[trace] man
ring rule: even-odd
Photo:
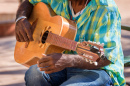
[[[104,43],[104,48],[105,56],[108,58],[105,60],[100,59],[97,66],[94,65],[84,60],[84,58],[76,54],[76,52],[72,51],[71,52],[67,51],[63,54],[58,53],[47,55],[43,55],[43,58],[38,61],[37,65],[32,65],[26,73],[25,76],[26,85],[29,86],[83,86],[112,86],[110,85],[119,86],[124,86],[125,82],[123,72],[123,55],[120,41],[121,31],[121,18],[117,7],[114,1],[112,0],[29,0],[25,0],[18,9],[16,17],[16,39],[21,42],[26,41],[33,41],[31,30],[35,24],[33,25],[30,24],[27,19],[30,15],[34,5],[39,2],[43,2],[50,5],[54,11],[57,15],[60,15],[68,19],[74,20],[77,24],[77,34],[75,40],[76,41],[80,41],[80,40],[85,38],[85,41],[91,40],[97,42]]]

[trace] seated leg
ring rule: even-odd
[[[38,65],[34,65],[32,66],[27,70],[25,74],[25,78],[26,86],[51,86],[50,83],[47,82],[47,79],[49,78],[43,78],[42,73],[43,72],[39,70],[37,66]]]
[[[34,65],[32,66],[27,70],[25,74],[25,78],[26,86],[58,86],[66,80],[66,69],[62,70],[62,71],[50,74],[45,74],[44,71],[40,71],[38,67],[36,66],[38,65]]]
[[[112,84],[113,84],[111,79],[109,75],[103,70],[89,70],[81,69],[73,68],[69,68],[67,73],[68,77],[67,81],[66,81],[59,86],[112,86]]]

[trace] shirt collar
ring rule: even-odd
[[[94,8],[92,8],[91,3],[91,0],[85,9],[84,9],[83,13],[77,21],[77,28],[80,28],[89,17],[91,12],[92,11],[97,8],[92,7]],[[70,19],[69,10],[69,4],[68,0],[63,0],[63,4],[64,10],[65,15],[60,15],[68,19]],[[95,5],[95,7],[96,7],[96,6]],[[83,18],[85,19],[82,19]]]
[[[103,5],[108,6],[115,6],[116,5],[114,1],[115,0],[91,0],[87,6],[84,10],[83,13],[77,21],[77,28],[80,28],[84,23],[85,22],[87,21],[91,13],[92,12],[97,9],[98,6],[105,6]],[[64,10],[65,15],[60,15],[68,19],[70,19],[69,10],[69,4],[68,0],[63,0],[63,4]]]

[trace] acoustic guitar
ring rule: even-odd
[[[29,19],[30,24],[31,23],[38,19],[36,27],[34,31],[33,36],[34,41],[29,42],[29,44],[30,45],[26,46],[26,42],[18,42],[17,40],[16,44],[14,54],[15,61],[25,66],[29,67],[32,65],[36,64],[38,60],[42,57],[42,54],[61,53],[65,50],[71,50],[75,51],[80,55],[85,58],[85,60],[91,63],[95,63],[96,66],[97,64],[97,63],[100,58],[104,58],[103,45],[103,44],[98,43],[89,41],[87,42],[85,41],[81,43],[74,41],[76,34],[77,30],[76,25],[73,21],[66,19],[63,17],[56,15],[55,14],[50,7],[49,7],[45,4],[41,2],[40,2],[34,6],[33,11]]]

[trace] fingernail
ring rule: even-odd
[[[43,56],[45,56],[47,55],[42,53]]]
[[[39,64],[39,61],[37,61],[37,64]]]

